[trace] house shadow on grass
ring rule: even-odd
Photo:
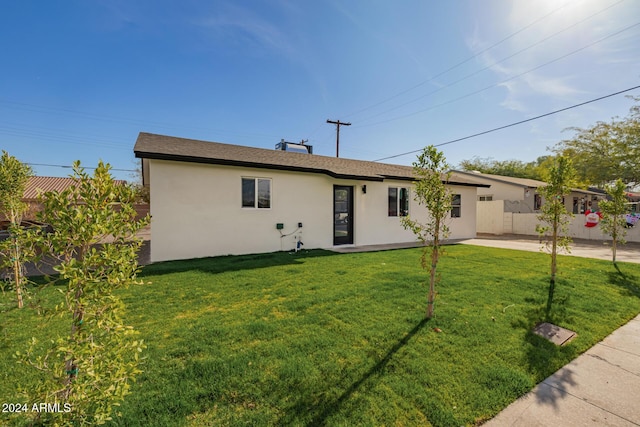
[[[277,252],[260,254],[242,255],[233,255],[185,260],[160,262],[145,266],[139,277],[154,276],[191,271],[199,271],[212,274],[235,271],[296,264],[300,263],[304,259],[331,256],[339,256],[341,255],[331,251],[318,249],[316,250],[305,250],[298,252]]]
[[[340,411],[343,406],[351,397],[356,392],[371,378],[382,373],[387,365],[398,351],[407,345],[412,338],[427,325],[430,319],[424,318],[420,322],[392,347],[388,351],[385,355],[360,378],[345,389],[339,397],[329,401],[317,403],[305,401],[300,401],[288,411],[286,416],[279,420],[279,425],[295,425],[299,423],[301,419],[308,418],[311,414],[311,421],[305,424],[308,426],[321,426],[326,425],[327,420],[332,416]]]
[[[151,264],[149,259],[150,255],[149,241],[145,241],[138,253],[138,263],[142,268],[139,277],[154,276],[196,270],[212,274],[234,271],[285,265],[299,264],[302,259],[329,256],[340,256],[341,254],[332,251],[317,249],[292,252],[287,251],[244,255],[232,255],[172,261],[159,262]],[[43,276],[57,276],[57,272],[52,267],[58,263],[52,258],[47,256],[38,266],[32,263],[26,263],[27,276],[34,277]]]

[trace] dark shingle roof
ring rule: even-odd
[[[467,178],[470,182],[481,182],[484,180],[489,180],[514,185],[526,188],[535,188],[544,187],[548,185],[546,182],[533,179],[513,177],[476,172],[464,171],[452,171],[453,176],[457,178],[462,176]],[[598,192],[576,188],[572,188],[572,192],[573,192],[591,195],[598,195]]]
[[[481,182],[481,180],[489,180],[520,186],[524,188],[535,188],[548,185],[545,182],[533,179],[513,177],[483,173],[466,171],[453,171],[453,174],[458,175],[465,175],[471,182]]]
[[[325,174],[336,178],[355,179],[374,181],[381,181],[385,179],[397,179],[410,181],[414,179],[412,166],[397,165],[300,153],[249,147],[159,135],[141,132],[138,137],[134,149],[135,156],[139,158],[167,160],[251,167]],[[474,183],[470,180],[461,179],[449,183],[474,186],[485,186]]]

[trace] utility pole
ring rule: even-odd
[[[344,122],[340,122],[340,120],[334,121],[329,120],[327,119],[326,123],[335,124],[336,126],[337,135],[336,140],[336,157],[339,157],[339,136],[340,126],[342,125],[349,126],[352,124],[350,123]]]

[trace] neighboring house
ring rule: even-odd
[[[504,201],[504,212],[521,213],[530,213],[539,212],[542,205],[543,199],[537,190],[539,187],[546,186],[545,182],[533,179],[510,177],[477,172],[459,171],[452,171],[452,178],[465,179],[473,182],[491,185],[490,188],[478,188],[478,201],[493,201],[500,200]],[[568,211],[577,214],[583,214],[587,210],[597,210],[597,201],[604,198],[600,193],[594,191],[578,189],[572,189],[571,193],[565,198],[565,205]]]
[[[36,220],[37,214],[43,208],[38,199],[40,194],[51,191],[61,192],[71,187],[76,186],[77,182],[75,178],[67,177],[56,177],[32,176],[28,179],[22,199],[27,205],[27,211],[23,217],[23,220],[31,221]],[[149,209],[147,204],[136,204],[135,207],[138,212],[138,216],[141,217],[147,214]],[[118,185],[125,185],[127,181],[121,180],[113,180]],[[5,218],[0,218],[2,221]]]
[[[531,179],[517,178],[475,172],[457,171],[452,171],[452,178],[457,179],[465,179],[470,181],[489,185],[489,187],[478,187],[477,221],[476,228],[478,233],[538,235],[537,226],[540,222],[538,215],[544,200],[538,192],[538,188],[547,185],[545,182]],[[582,238],[593,238],[596,230],[583,230],[586,219],[585,212],[598,210],[598,201],[606,197],[600,193],[589,190],[573,189],[571,193],[563,198],[567,211],[576,214],[572,224],[572,236]]]
[[[417,237],[401,226],[401,218],[406,215],[423,221],[428,213],[414,201],[412,167],[276,150],[254,148],[144,133],[140,133],[134,148],[135,156],[142,159],[144,184],[150,187],[151,213],[151,262],[232,254],[260,253],[295,249],[303,244],[305,249],[319,248],[330,249],[340,245],[367,245],[414,242]],[[476,188],[484,186],[461,178],[447,183],[453,194],[454,205],[448,220],[452,239],[471,238],[476,235]]]
[[[27,204],[27,210],[23,216],[23,220],[32,221],[36,219],[37,212],[41,210],[42,207],[38,200],[38,196],[42,193],[49,191],[62,191],[72,186],[76,186],[76,182],[73,178],[63,177],[30,176],[28,180],[23,194],[22,201]]]

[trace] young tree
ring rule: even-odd
[[[610,196],[610,200],[604,200],[599,202],[599,206],[603,215],[600,225],[605,233],[612,237],[612,262],[616,264],[616,253],[618,244],[624,244],[626,233],[626,219],[624,216],[627,212],[627,208],[626,186],[620,178],[618,178],[613,185],[605,186],[606,193]]]
[[[135,283],[138,270],[137,253],[142,241],[135,237],[136,232],[148,223],[148,218],[136,221],[136,212],[132,205],[135,195],[129,186],[115,184],[109,172],[110,166],[100,162],[92,178],[75,161],[73,174],[78,184],[61,192],[47,192],[42,196],[43,210],[40,218],[54,229],[49,233],[40,233],[37,237],[47,253],[60,261],[55,269],[66,283],[63,302],[56,308],[61,317],[69,320],[70,331],[67,337],[59,337],[44,356],[35,356],[38,352],[35,340],[22,361],[48,373],[39,389],[30,391],[31,402],[59,402],[70,409],[70,413],[38,413],[39,422],[75,425],[102,424],[110,419],[113,409],[129,391],[130,383],[140,371],[138,367],[139,354],[144,346],[132,327],[124,324],[122,318],[124,305],[113,291]]]
[[[550,297],[550,301],[552,296],[555,285],[557,266],[557,256],[558,248],[563,248],[568,251],[571,239],[568,235],[568,225],[573,214],[568,212],[564,203],[564,197],[570,193],[572,185],[574,181],[575,173],[569,158],[562,156],[557,156],[555,164],[550,168],[548,185],[538,188],[538,192],[543,196],[544,200],[538,219],[546,223],[548,225],[536,227],[542,238],[550,231],[551,258]]]
[[[434,305],[436,294],[435,286],[438,278],[437,271],[437,266],[441,253],[441,242],[449,236],[449,229],[445,221],[452,207],[452,195],[445,183],[449,178],[449,168],[443,153],[432,146],[427,146],[418,157],[417,161],[413,163],[414,173],[417,178],[415,182],[414,199],[420,206],[425,206],[429,214],[427,222],[423,224],[407,216],[403,218],[402,224],[405,229],[411,229],[421,242],[425,245],[421,260],[423,268],[427,268],[430,274],[426,318],[432,318],[434,314]]]
[[[0,262],[0,268],[8,266],[12,271],[13,283],[16,292],[18,307],[23,308],[23,288],[25,280],[23,273],[23,266],[29,255],[29,251],[25,249],[20,228],[23,216],[27,209],[27,205],[21,201],[29,178],[33,173],[31,168],[3,150],[0,159],[0,216],[5,216],[9,223],[10,238],[0,243],[0,255],[2,255],[2,262]]]

